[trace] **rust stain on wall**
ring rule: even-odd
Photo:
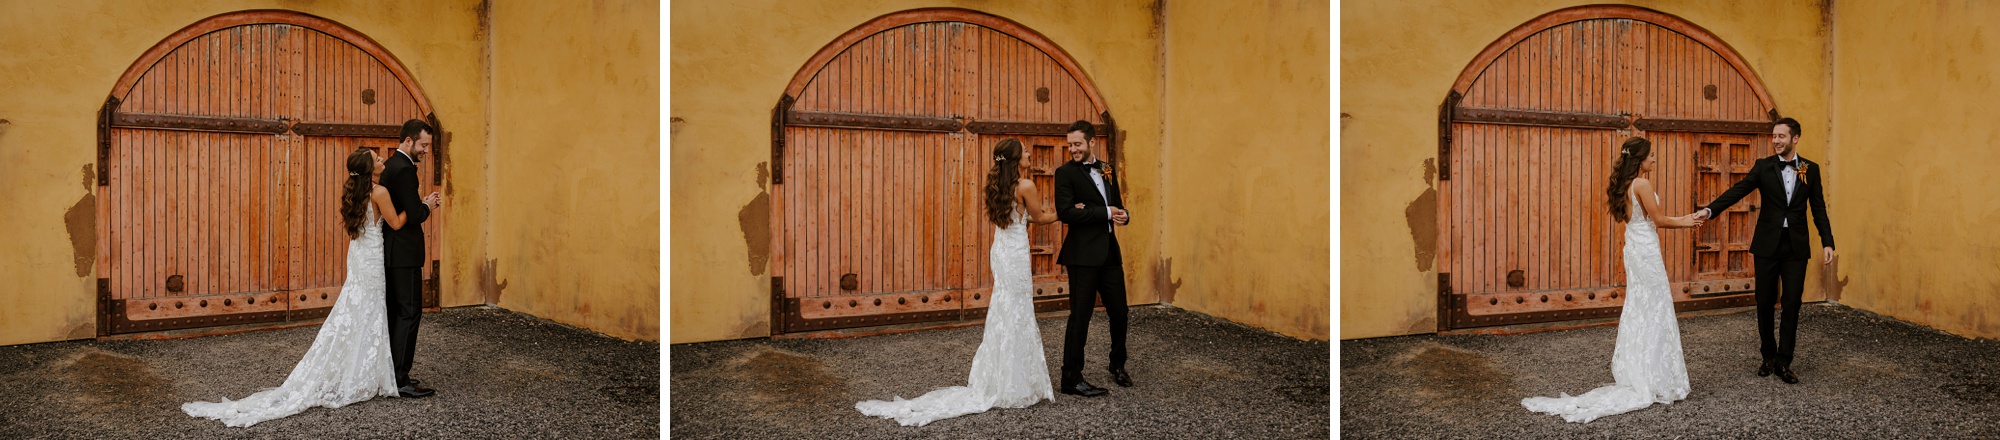
[[[763,275],[768,263],[771,243],[770,223],[770,193],[766,190],[762,191],[739,211],[738,218],[748,250],[748,263],[752,275]],[[761,190],[765,187],[769,177],[768,163],[759,163],[756,168],[758,178],[757,182]]]
[[[1405,210],[1406,220],[1415,248],[1415,263],[1420,272],[1430,271],[1435,260],[1438,236],[1437,215],[1437,193],[1434,183],[1437,171],[1434,159],[1426,159],[1424,163],[1425,171],[1425,180],[1428,188],[1414,200],[1407,205]]]
[[[95,260],[96,233],[95,228],[95,204],[94,195],[90,192],[95,180],[93,170],[94,164],[86,164],[82,166],[83,185],[86,193],[64,214],[65,225],[73,248],[75,271],[76,277],[89,277]]]
[[[498,305],[501,294],[509,283],[497,280],[497,259],[489,259],[479,267],[479,278],[480,288],[485,304],[492,305]]]
[[[1154,287],[1159,296],[1159,302],[1172,304],[1178,290],[1183,282],[1172,277],[1173,258],[1166,258],[1154,266]]]

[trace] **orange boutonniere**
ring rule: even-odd
[[[1806,178],[1811,167],[1810,164],[1800,163],[1796,170],[1796,177],[1800,179],[1804,179]]]
[[[1112,165],[1106,162],[1102,165],[1101,172],[1106,180],[1115,179],[1114,171]]]

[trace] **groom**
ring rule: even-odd
[[[1696,214],[1698,218],[1705,219],[1728,208],[1754,190],[1759,192],[1762,202],[1750,249],[1754,257],[1757,314],[1763,362],[1757,373],[1760,377],[1776,373],[1786,384],[1797,384],[1799,380],[1791,369],[1805,272],[1812,255],[1806,220],[1808,208],[1813,212],[1815,228],[1822,243],[1823,264],[1830,263],[1835,256],[1834,243],[1825,206],[1818,164],[1798,157],[1795,145],[1802,134],[1800,124],[1792,118],[1782,118],[1772,126],[1771,144],[1778,154],[1757,160],[1745,177]],[[1783,314],[1778,337],[1773,340],[1773,303],[1782,303]]]
[[[410,119],[401,127],[398,148],[385,159],[379,183],[388,190],[394,208],[406,215],[407,220],[400,230],[390,228],[385,222],[382,229],[387,287],[386,297],[390,343],[394,373],[400,396],[421,398],[433,395],[433,390],[420,386],[420,381],[409,377],[414,355],[414,346],[421,314],[421,268],[426,259],[422,224],[441,201],[440,195],[435,192],[418,200],[419,177],[415,163],[430,150],[434,129],[422,120]]]
[[[1067,150],[1070,160],[1054,172],[1055,204],[1058,208],[1058,216],[1069,228],[1056,261],[1065,267],[1069,277],[1070,311],[1066,329],[1060,392],[1089,397],[1107,394],[1106,390],[1092,385],[1084,380],[1081,373],[1084,362],[1083,351],[1095,301],[1101,295],[1110,320],[1110,358],[1108,368],[1114,382],[1127,388],[1133,385],[1124,368],[1126,356],[1127,303],[1121,252],[1114,231],[1114,225],[1127,225],[1129,221],[1110,168],[1097,160],[1095,153],[1095,127],[1087,121],[1076,121],[1067,128]]]

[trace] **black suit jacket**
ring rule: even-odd
[[[1821,180],[1821,170],[1817,163],[1798,157],[1805,169],[1804,177],[1796,183],[1791,200],[1786,200],[1783,176],[1784,168],[1774,155],[1756,161],[1747,175],[1707,206],[1713,216],[1719,216],[1728,208],[1754,190],[1760,194],[1762,203],[1759,211],[1750,250],[1753,255],[1766,258],[1811,259],[1816,249],[1810,245],[1810,237],[1806,232],[1806,218],[1808,208],[1813,212],[1813,223],[1824,246],[1833,247],[1834,241],[1824,201]],[[1786,255],[1775,255],[1780,240],[1791,240],[1792,245]],[[1790,222],[1789,234],[1781,236],[1786,219]]]
[[[414,163],[402,153],[392,149],[388,154],[379,183],[388,190],[395,208],[407,217],[401,230],[391,228],[384,222],[382,226],[385,266],[391,268],[421,267],[426,261],[422,223],[428,218],[431,210],[421,201],[418,172]]]
[[[1111,230],[1112,223],[1105,207],[1110,206],[1124,208],[1118,189],[1114,181],[1106,175],[1104,195],[1100,195],[1090,175],[1089,168],[1077,162],[1067,162],[1056,170],[1054,177],[1055,187],[1055,206],[1059,219],[1069,227],[1057,259],[1058,265],[1099,266],[1106,265],[1115,237]],[[1080,202],[1086,206],[1080,210],[1074,206]]]

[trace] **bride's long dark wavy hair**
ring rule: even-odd
[[[372,180],[375,162],[371,151],[366,148],[359,148],[346,158],[346,167],[350,174],[343,183],[340,212],[343,218],[344,228],[350,240],[358,238],[365,219],[367,204],[367,198],[373,188]]]
[[[1606,192],[1608,197],[1607,205],[1613,218],[1621,222],[1629,221],[1629,198],[1630,184],[1637,176],[1643,164],[1650,155],[1650,141],[1641,137],[1632,137],[1623,142],[1619,159],[1614,166]]]
[[[1008,227],[1012,222],[1011,216],[1015,200],[1014,188],[1020,176],[1019,163],[1022,158],[1023,145],[1018,139],[1009,138],[1001,141],[994,147],[992,156],[995,160],[987,176],[987,182],[984,188],[986,212],[989,221],[1000,227]]]

